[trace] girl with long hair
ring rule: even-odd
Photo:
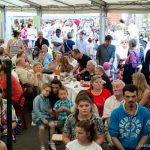
[[[79,121],[76,126],[75,131],[76,129],[76,140],[74,140],[70,142],[66,145],[66,150],[78,150],[76,149],[85,150],[85,149],[92,150],[102,150],[102,149],[95,141],[97,136],[97,132],[96,132],[94,123],[90,124],[90,122],[85,120],[81,120],[83,121]]]
[[[133,74],[132,77],[133,84],[137,86],[138,88],[138,103],[139,103],[144,106],[150,109],[150,87],[147,82],[143,73],[138,72],[138,73]]]

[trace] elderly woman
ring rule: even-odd
[[[132,77],[133,84],[137,86],[138,88],[138,103],[139,103],[144,106],[148,108],[149,110],[150,108],[150,87],[147,83],[147,82],[143,73],[138,72],[138,73],[133,74]]]
[[[47,74],[42,73],[42,64],[40,63],[35,63],[33,67],[34,74],[33,72],[34,76],[34,85],[37,89],[36,93],[37,91],[37,95],[40,91],[43,83],[50,83],[52,81],[51,77]]]
[[[86,81],[90,81],[93,76],[95,72],[95,68],[97,65],[95,61],[93,60],[89,60],[87,63],[85,72],[84,72],[80,75],[80,79]]]
[[[56,68],[60,65],[60,61],[62,57],[62,53],[60,52],[55,52],[54,56],[54,60],[53,61],[49,63],[48,68],[50,70],[55,71]]]
[[[95,69],[95,75],[101,76],[102,78],[105,82],[105,84],[103,84],[104,88],[108,89],[111,93],[112,94],[113,93],[112,86],[111,82],[109,78],[106,74],[104,69],[103,66],[98,65]]]
[[[139,56],[138,55],[137,48],[136,50],[137,43],[135,39],[131,39],[129,42],[129,54],[125,62],[123,74],[123,80],[125,83],[126,84],[131,84],[132,82],[132,74],[135,73],[138,65]]]
[[[75,102],[76,100],[76,109],[74,113],[70,115],[66,121],[64,126],[63,139],[64,143],[66,144],[70,141],[71,141],[75,139],[75,127],[78,121],[84,120],[88,120],[92,123],[94,123],[97,130],[98,136],[97,141],[96,139],[97,144],[99,144],[103,146],[104,140],[104,132],[102,120],[93,113],[93,99],[91,95],[87,92],[86,93],[81,91],[82,92],[79,92],[77,96]]]
[[[100,76],[93,76],[90,83],[90,89],[87,91],[93,96],[94,102],[96,105],[98,109],[100,117],[104,116],[103,115],[103,111],[105,100],[111,96],[111,94],[107,89],[103,88],[103,84],[104,82]]]

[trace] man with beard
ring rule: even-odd
[[[131,84],[127,85],[123,88],[123,95],[125,100],[126,101],[122,104],[112,112],[110,119],[109,130],[110,135],[112,139],[112,141],[114,145],[114,150],[139,150],[143,149],[145,143],[148,138],[148,136],[150,133],[150,114],[149,110],[138,104],[137,102],[138,88],[134,85],[129,85]]]

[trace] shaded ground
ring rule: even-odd
[[[27,111],[29,110],[25,110],[26,114],[27,121],[28,125],[28,129],[24,131],[23,132],[21,135],[17,135],[16,139],[16,143],[13,144],[13,150],[40,150],[40,147],[38,137],[38,128],[35,126],[31,126],[31,116],[29,112]],[[64,150],[64,146],[61,144],[60,146],[60,143],[57,147],[57,150]],[[48,131],[45,132],[47,133],[45,138],[47,139],[44,141],[48,142]],[[48,145],[49,144],[45,143],[47,149],[45,150],[49,150]]]

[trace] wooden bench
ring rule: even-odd
[[[63,141],[62,136],[62,134],[53,134],[52,139],[52,141]],[[35,126],[33,127],[37,126],[32,120],[31,125],[31,126]]]
[[[63,141],[62,134],[53,134],[52,139],[52,141],[55,141],[53,142],[58,141]]]

